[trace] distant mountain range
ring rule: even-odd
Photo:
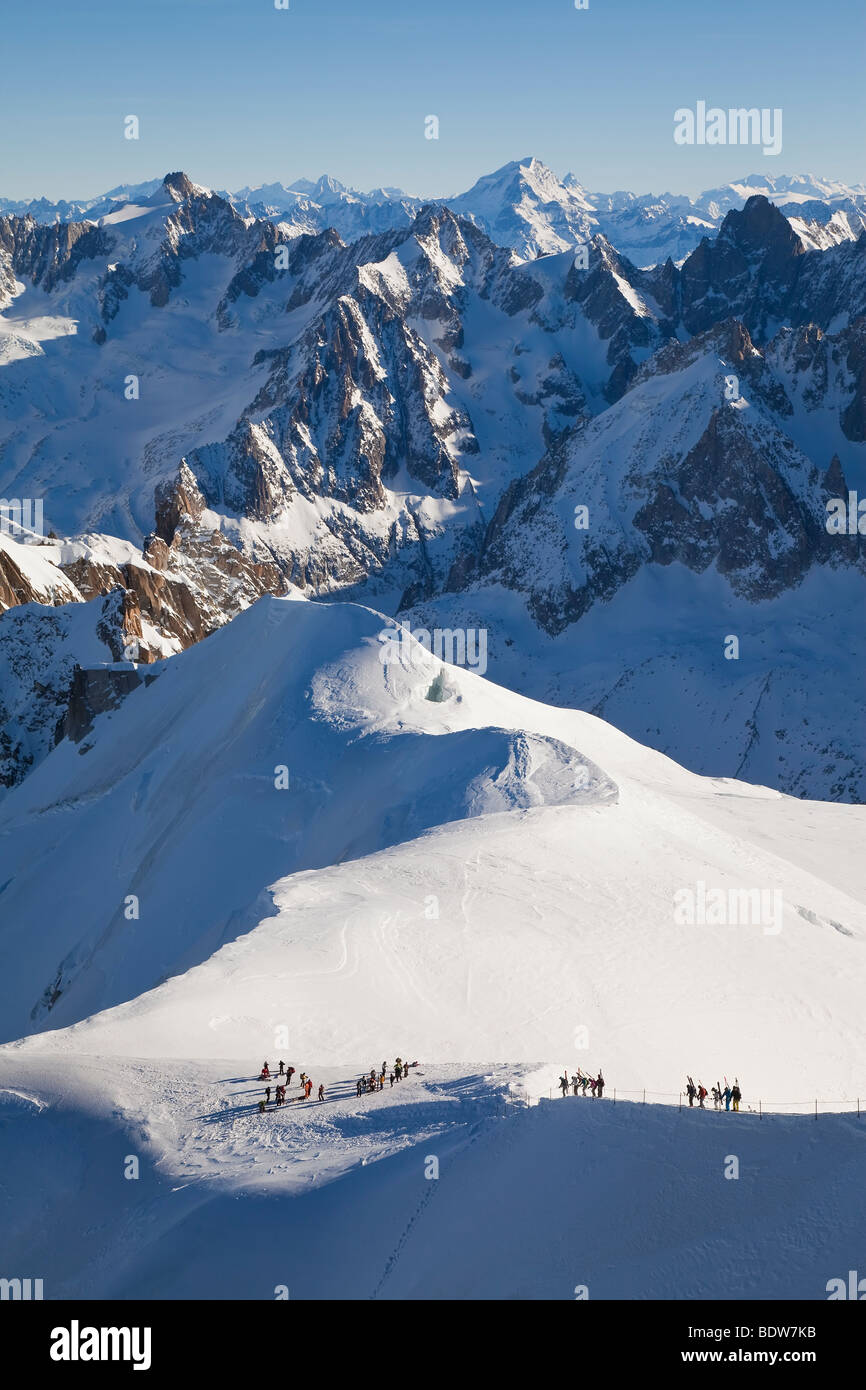
[[[802,178],[735,184],[696,200],[596,198],[532,160],[512,163],[449,204],[416,202],[389,188],[362,197],[330,180],[219,196],[182,174],[112,193],[71,222],[15,212],[0,218],[0,497],[42,499],[50,537],[0,536],[0,783],[20,783],[62,737],[81,738],[156,663],[207,636],[265,593],[351,597],[415,626],[487,630],[492,678],[550,703],[586,707],[698,771],[762,782],[802,796],[861,801],[866,791],[862,644],[847,633],[865,595],[864,537],[827,533],[826,501],[866,489],[866,231],[856,221],[865,191]],[[682,256],[633,258],[614,237],[615,224],[633,239],[676,218],[681,236],[699,238]]]
[[[442,202],[483,229],[497,244],[515,249],[524,260],[561,251],[600,232],[636,265],[646,267],[668,259],[681,260],[699,244],[701,237],[718,230],[726,213],[756,194],[772,199],[795,223],[798,233],[816,246],[857,237],[866,223],[866,187],[806,175],[776,176],[755,175],[704,192],[694,199],[676,194],[597,193],[587,191],[570,172],[561,179],[540,160],[530,157],[509,163],[481,179],[467,192],[446,198],[418,198],[390,186],[363,193],[330,177],[220,191],[220,195],[246,215],[278,221],[296,235],[334,228],[344,241],[409,226],[425,204]],[[0,215],[32,216],[41,223],[111,217],[121,205],[145,202],[159,191],[162,180],[156,179],[133,185],[121,185],[93,199],[52,202],[45,199],[14,201],[0,197]]]

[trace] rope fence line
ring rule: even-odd
[[[732,1110],[727,1113],[752,1114],[762,1118],[764,1114],[780,1114],[806,1112],[813,1114],[816,1120],[820,1114],[854,1114],[861,1119],[861,1097],[853,1100],[831,1100],[816,1098],[804,1101],[767,1101],[757,1097],[757,1106],[741,1101],[738,1113]],[[726,1113],[723,1104],[717,1106],[706,1103],[702,1107],[696,1102],[689,1108],[685,1092],[665,1092],[646,1089],[638,1090],[626,1090],[613,1088],[601,1097],[581,1094],[575,1096],[570,1088],[563,1096],[559,1087],[550,1087],[548,1097],[525,1095],[529,1105],[542,1101],[562,1098],[581,1099],[607,1099],[615,1105],[617,1098],[640,1097],[640,1103],[645,1104],[648,1096],[671,1100],[677,1103],[680,1110],[684,1108],[703,1109],[708,1112]],[[819,1106],[830,1107],[819,1112]]]

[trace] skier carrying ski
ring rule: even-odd
[[[286,1072],[287,1079],[287,1083],[290,1087],[292,1079],[295,1072],[295,1067],[289,1066]]]
[[[705,1108],[704,1101],[707,1095],[707,1090],[699,1080],[698,1087],[698,1092],[699,1108]]]
[[[687,1086],[686,1090],[688,1098],[688,1104],[692,1108],[697,1089],[691,1077],[687,1075]]]
[[[309,1100],[312,1090],[313,1083],[308,1077],[304,1084],[305,1096],[307,1100]]]
[[[562,1097],[565,1098],[568,1091],[568,1084],[567,1073],[559,1078],[559,1087],[562,1093]]]
[[[725,1087],[723,1093],[725,1104],[725,1110],[730,1112],[730,1106],[732,1094],[732,1090],[730,1086],[726,1081]]]
[[[731,1097],[733,1105],[733,1109],[735,1112],[739,1112],[739,1105],[742,1098],[741,1091],[739,1087],[737,1079],[735,1078],[734,1086],[731,1091]]]
[[[605,1083],[601,1070],[600,1069],[596,1082],[596,1088],[595,1095],[600,1098],[603,1096],[603,1091]]]

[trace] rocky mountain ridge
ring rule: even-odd
[[[755,193],[681,263],[640,270],[598,231],[580,246],[527,260],[447,205],[424,205],[405,228],[384,230],[347,245],[335,231],[295,235],[174,173],[132,208],[93,222],[41,225],[31,217],[0,219],[0,278],[9,299],[0,321],[0,491],[45,497],[48,525],[63,539],[0,548],[1,647],[9,648],[3,778],[10,785],[47,751],[74,683],[69,662],[54,658],[75,637],[59,610],[81,604],[76,630],[91,666],[159,660],[200,640],[264,593],[342,594],[408,617],[486,610],[492,594],[514,594],[539,634],[557,640],[651,573],[672,569],[720,576],[732,598],[760,611],[830,570],[862,582],[862,540],[838,545],[823,526],[826,500],[862,483],[866,437],[866,236],[810,247],[774,203]],[[37,692],[19,608],[32,609],[45,664],[62,672]],[[550,189],[534,160],[528,172],[540,197]],[[586,695],[574,674],[563,698],[580,704]],[[589,199],[572,189],[577,230]],[[608,687],[623,675],[624,652],[610,665]],[[579,507],[587,508],[586,535],[576,527]]]

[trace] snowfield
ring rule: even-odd
[[[45,1277],[46,1296],[269,1298],[283,1285],[293,1298],[571,1298],[581,1284],[595,1297],[825,1297],[826,1281],[858,1266],[866,1227],[861,1201],[864,1129],[853,1110],[866,1089],[862,989],[866,918],[865,807],[794,800],[765,788],[695,776],[590,715],[538,704],[439,660],[413,640],[383,642],[389,621],[361,606],[264,598],[204,642],[161,664],[78,744],[61,742],[0,808],[0,1025],[0,1263]],[[674,1103],[622,1103],[623,1092],[678,1093],[687,1071],[707,1084],[738,1075],[747,1107],[803,1104],[802,1116],[681,1112]],[[257,1113],[261,1059],[307,1071],[327,1098]],[[607,1096],[530,1104],[578,1066],[606,1073]],[[358,1099],[356,1075],[398,1054],[421,1063],[406,1081]],[[739,1181],[724,1178],[730,1155],[740,1161]]]
[[[38,1080],[39,1102],[0,1094],[4,1176],[3,1267],[43,1271],[46,1298],[380,1299],[825,1298],[827,1282],[856,1267],[866,1234],[864,1208],[854,1197],[862,1182],[864,1134],[854,1116],[823,1116],[819,1121],[718,1115],[660,1106],[569,1098],[526,1108],[508,1099],[514,1069],[426,1065],[384,1093],[357,1099],[349,1069],[317,1071],[327,1086],[326,1102],[295,1102],[261,1116],[251,1107],[260,1087],[230,1064],[119,1063],[92,1058],[57,1062]],[[727,1180],[732,1155],[739,1160],[739,1178]]]

